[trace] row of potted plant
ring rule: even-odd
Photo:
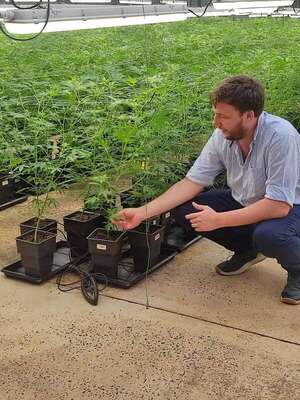
[[[107,243],[95,243],[99,240],[112,240],[115,244],[112,253],[117,255],[116,260],[121,257],[122,245],[128,236],[132,248],[141,249],[140,237],[144,228],[140,227],[134,234],[114,233],[113,227],[109,222],[120,206],[140,205],[150,200],[165,190],[184,175],[187,166],[182,152],[174,153],[177,143],[163,143],[160,137],[154,136],[134,123],[117,125],[109,135],[105,128],[88,133],[86,140],[90,140],[92,152],[85,152],[84,162],[81,158],[83,153],[74,154],[78,161],[84,163],[83,171],[89,170],[89,176],[81,175],[79,166],[72,176],[75,182],[86,182],[82,191],[83,209],[64,217],[64,227],[71,250],[72,257],[83,257],[90,251],[95,269],[108,265],[108,259],[100,263],[99,256],[108,256],[104,249]],[[23,224],[21,234],[17,239],[17,248],[21,255],[22,264],[28,274],[46,274],[52,266],[54,252],[56,248],[56,237],[57,225],[52,221],[47,220],[49,210],[56,205],[51,193],[62,189],[64,185],[63,175],[68,167],[68,160],[63,156],[64,144],[63,139],[58,146],[59,153],[53,153],[53,149],[49,144],[47,131],[43,123],[37,121],[32,136],[32,143],[28,144],[24,138],[16,138],[8,160],[15,177],[21,177],[32,190],[33,219]],[[164,227],[157,226],[155,232],[152,225],[158,225],[163,220],[153,219],[147,233],[149,238],[157,244],[156,249],[151,251],[150,265],[156,262],[164,236]],[[139,250],[134,257],[136,268],[143,269],[141,256],[148,260],[147,252]],[[132,184],[130,190],[120,193],[121,187],[130,185],[129,180]],[[38,263],[40,258],[44,265],[39,269]],[[105,230],[93,233],[96,228]],[[178,146],[183,149],[183,143],[179,142]]]
[[[136,270],[144,271],[146,260],[148,267],[157,261],[162,243],[166,243],[169,223],[172,219],[171,212],[165,213],[161,216],[151,219],[148,224],[141,226],[133,232],[127,234],[116,232],[110,222],[114,214],[122,207],[138,206],[147,202],[161,193],[182,177],[190,166],[191,161],[186,161],[173,156],[166,159],[159,159],[159,157],[145,158],[140,161],[140,153],[136,154],[130,147],[134,136],[118,134],[120,155],[116,158],[114,153],[110,152],[110,144],[98,137],[100,146],[105,154],[105,166],[99,166],[92,163],[93,168],[91,176],[86,178],[86,183],[82,192],[83,202],[83,209],[64,217],[64,227],[73,258],[84,257],[90,252],[94,271],[103,271],[111,276],[115,276],[118,262],[122,255],[122,249],[125,241],[129,240],[132,251]],[[28,274],[40,274],[45,275],[51,269],[55,247],[57,227],[56,222],[46,218],[51,207],[55,208],[56,204],[51,194],[52,190],[61,190],[60,171],[60,159],[39,162],[39,153],[44,150],[38,137],[35,155],[35,167],[34,174],[28,177],[28,181],[35,189],[32,201],[34,218],[21,225],[21,236],[17,238],[17,248],[21,255],[22,264]],[[130,178],[131,184],[130,189],[120,192],[120,187]],[[145,232],[147,234],[146,245],[142,244],[141,238]],[[19,164],[16,172],[21,172],[26,168]],[[153,243],[155,248],[151,250],[149,256],[148,245]],[[43,267],[37,267],[39,257],[43,263]],[[144,148],[142,156],[149,153]],[[30,256],[29,248],[33,249]]]
[[[134,263],[135,271],[142,272],[156,263],[159,257],[164,239],[165,230],[171,218],[171,213],[167,212],[160,216],[147,221],[132,231],[118,231],[111,228],[103,215],[88,211],[76,211],[64,217],[64,228],[71,251],[72,259],[83,258],[90,254],[92,270],[106,275],[110,277],[117,277],[118,271],[118,265],[124,248],[129,242]],[[21,256],[21,262],[27,275],[43,277],[49,273],[53,264],[53,256],[56,249],[57,221],[53,220],[33,218],[20,224],[21,235],[17,239],[17,249]]]

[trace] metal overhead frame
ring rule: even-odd
[[[92,2],[86,1],[82,2],[78,1],[64,0],[51,0],[51,4],[63,4],[74,5],[78,4],[87,5],[96,5],[94,4],[101,5],[117,5],[121,4],[119,0],[112,0],[105,2],[100,2],[102,1],[97,2],[93,1]],[[32,0],[23,1],[21,0],[16,0],[15,3],[20,6],[29,6],[38,3],[39,0],[36,1]],[[12,1],[10,0],[0,0],[0,5],[9,6],[15,7]],[[163,4],[165,2],[162,0],[147,0],[148,4],[149,2],[153,5]],[[131,2],[136,5],[137,1],[142,5],[143,4],[143,0],[139,1],[138,0],[134,1],[134,0]],[[42,0],[42,4],[46,4],[48,0]],[[200,0],[196,0],[200,2],[202,1]],[[205,3],[206,0],[204,0]]]
[[[188,13],[187,4],[160,4],[158,0],[152,0],[152,5],[146,4],[136,5],[124,4],[120,4],[118,0],[113,0],[116,4],[108,3],[72,3],[68,1],[50,2],[49,22],[61,21],[91,20],[96,19],[119,18],[160,15],[177,14],[183,14]],[[40,23],[44,22],[47,9],[47,3],[43,2],[39,7],[28,9],[9,8],[0,12],[0,18],[6,23]],[[26,2],[25,4],[28,6],[33,3]]]
[[[188,14],[189,10],[187,4],[192,5],[192,10],[199,12],[193,6],[197,3],[202,7],[208,4],[210,0],[188,0],[186,4],[164,4],[162,0],[150,0],[152,4],[146,4],[142,2],[137,5],[135,0],[135,4],[123,4],[118,0],[112,0],[108,3],[73,2],[69,0],[50,0],[34,1],[16,1],[17,6],[25,7],[23,9],[15,8],[11,0],[0,0],[0,5],[4,5],[6,9],[0,9],[0,19],[5,23],[16,23],[20,24],[31,23],[44,23],[48,11],[49,17],[46,22],[65,21],[79,21],[119,18],[149,16],[154,16],[174,14]],[[214,1],[212,5],[214,7],[209,7],[205,16],[220,16],[229,15],[244,16],[271,15],[278,12],[279,8],[294,7],[299,0],[237,1],[222,1]],[[28,9],[31,5],[36,5],[36,7]]]

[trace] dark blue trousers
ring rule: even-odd
[[[264,254],[266,257],[275,258],[282,267],[288,271],[300,274],[300,205],[294,205],[287,216],[283,218],[278,218],[264,221],[254,224],[241,226],[237,227],[223,228],[207,232],[201,232],[201,235],[213,241],[234,252],[242,252],[247,250],[254,249]],[[243,206],[233,199],[230,189],[214,189],[209,191],[201,193],[200,195],[178,207],[176,211],[176,220],[190,236],[194,236],[198,235],[191,226],[189,221],[185,219],[185,215],[193,212],[197,212],[192,205],[192,200],[199,204],[207,205],[218,212],[224,212],[242,208]]]

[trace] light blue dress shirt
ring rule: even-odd
[[[215,130],[186,176],[190,181],[206,186],[212,185],[214,180],[218,173],[225,169],[227,170],[227,184],[231,189],[233,198],[242,205],[246,206],[264,198],[285,202],[292,206],[300,203],[300,136],[296,129],[287,121],[279,117],[263,112],[259,118],[248,156],[244,161],[238,142],[225,139],[220,129]]]

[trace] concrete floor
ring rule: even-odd
[[[272,260],[267,259],[242,275],[235,277],[223,277],[215,275],[214,266],[230,253],[204,238],[177,256],[165,266],[131,289],[105,288],[97,307],[89,305],[78,290],[63,294],[56,289],[55,279],[41,285],[34,285],[0,276],[0,400],[71,400],[94,399],[201,400],[212,399],[275,400],[300,399],[300,306],[289,306],[279,302],[280,293],[285,282],[285,272]],[[19,223],[31,217],[30,201],[0,212],[0,268],[18,259],[15,243]],[[79,208],[81,203],[77,193],[68,192],[63,195],[56,195],[58,203],[57,209],[48,215],[61,219],[63,215]],[[150,306],[145,308],[147,288]]]

